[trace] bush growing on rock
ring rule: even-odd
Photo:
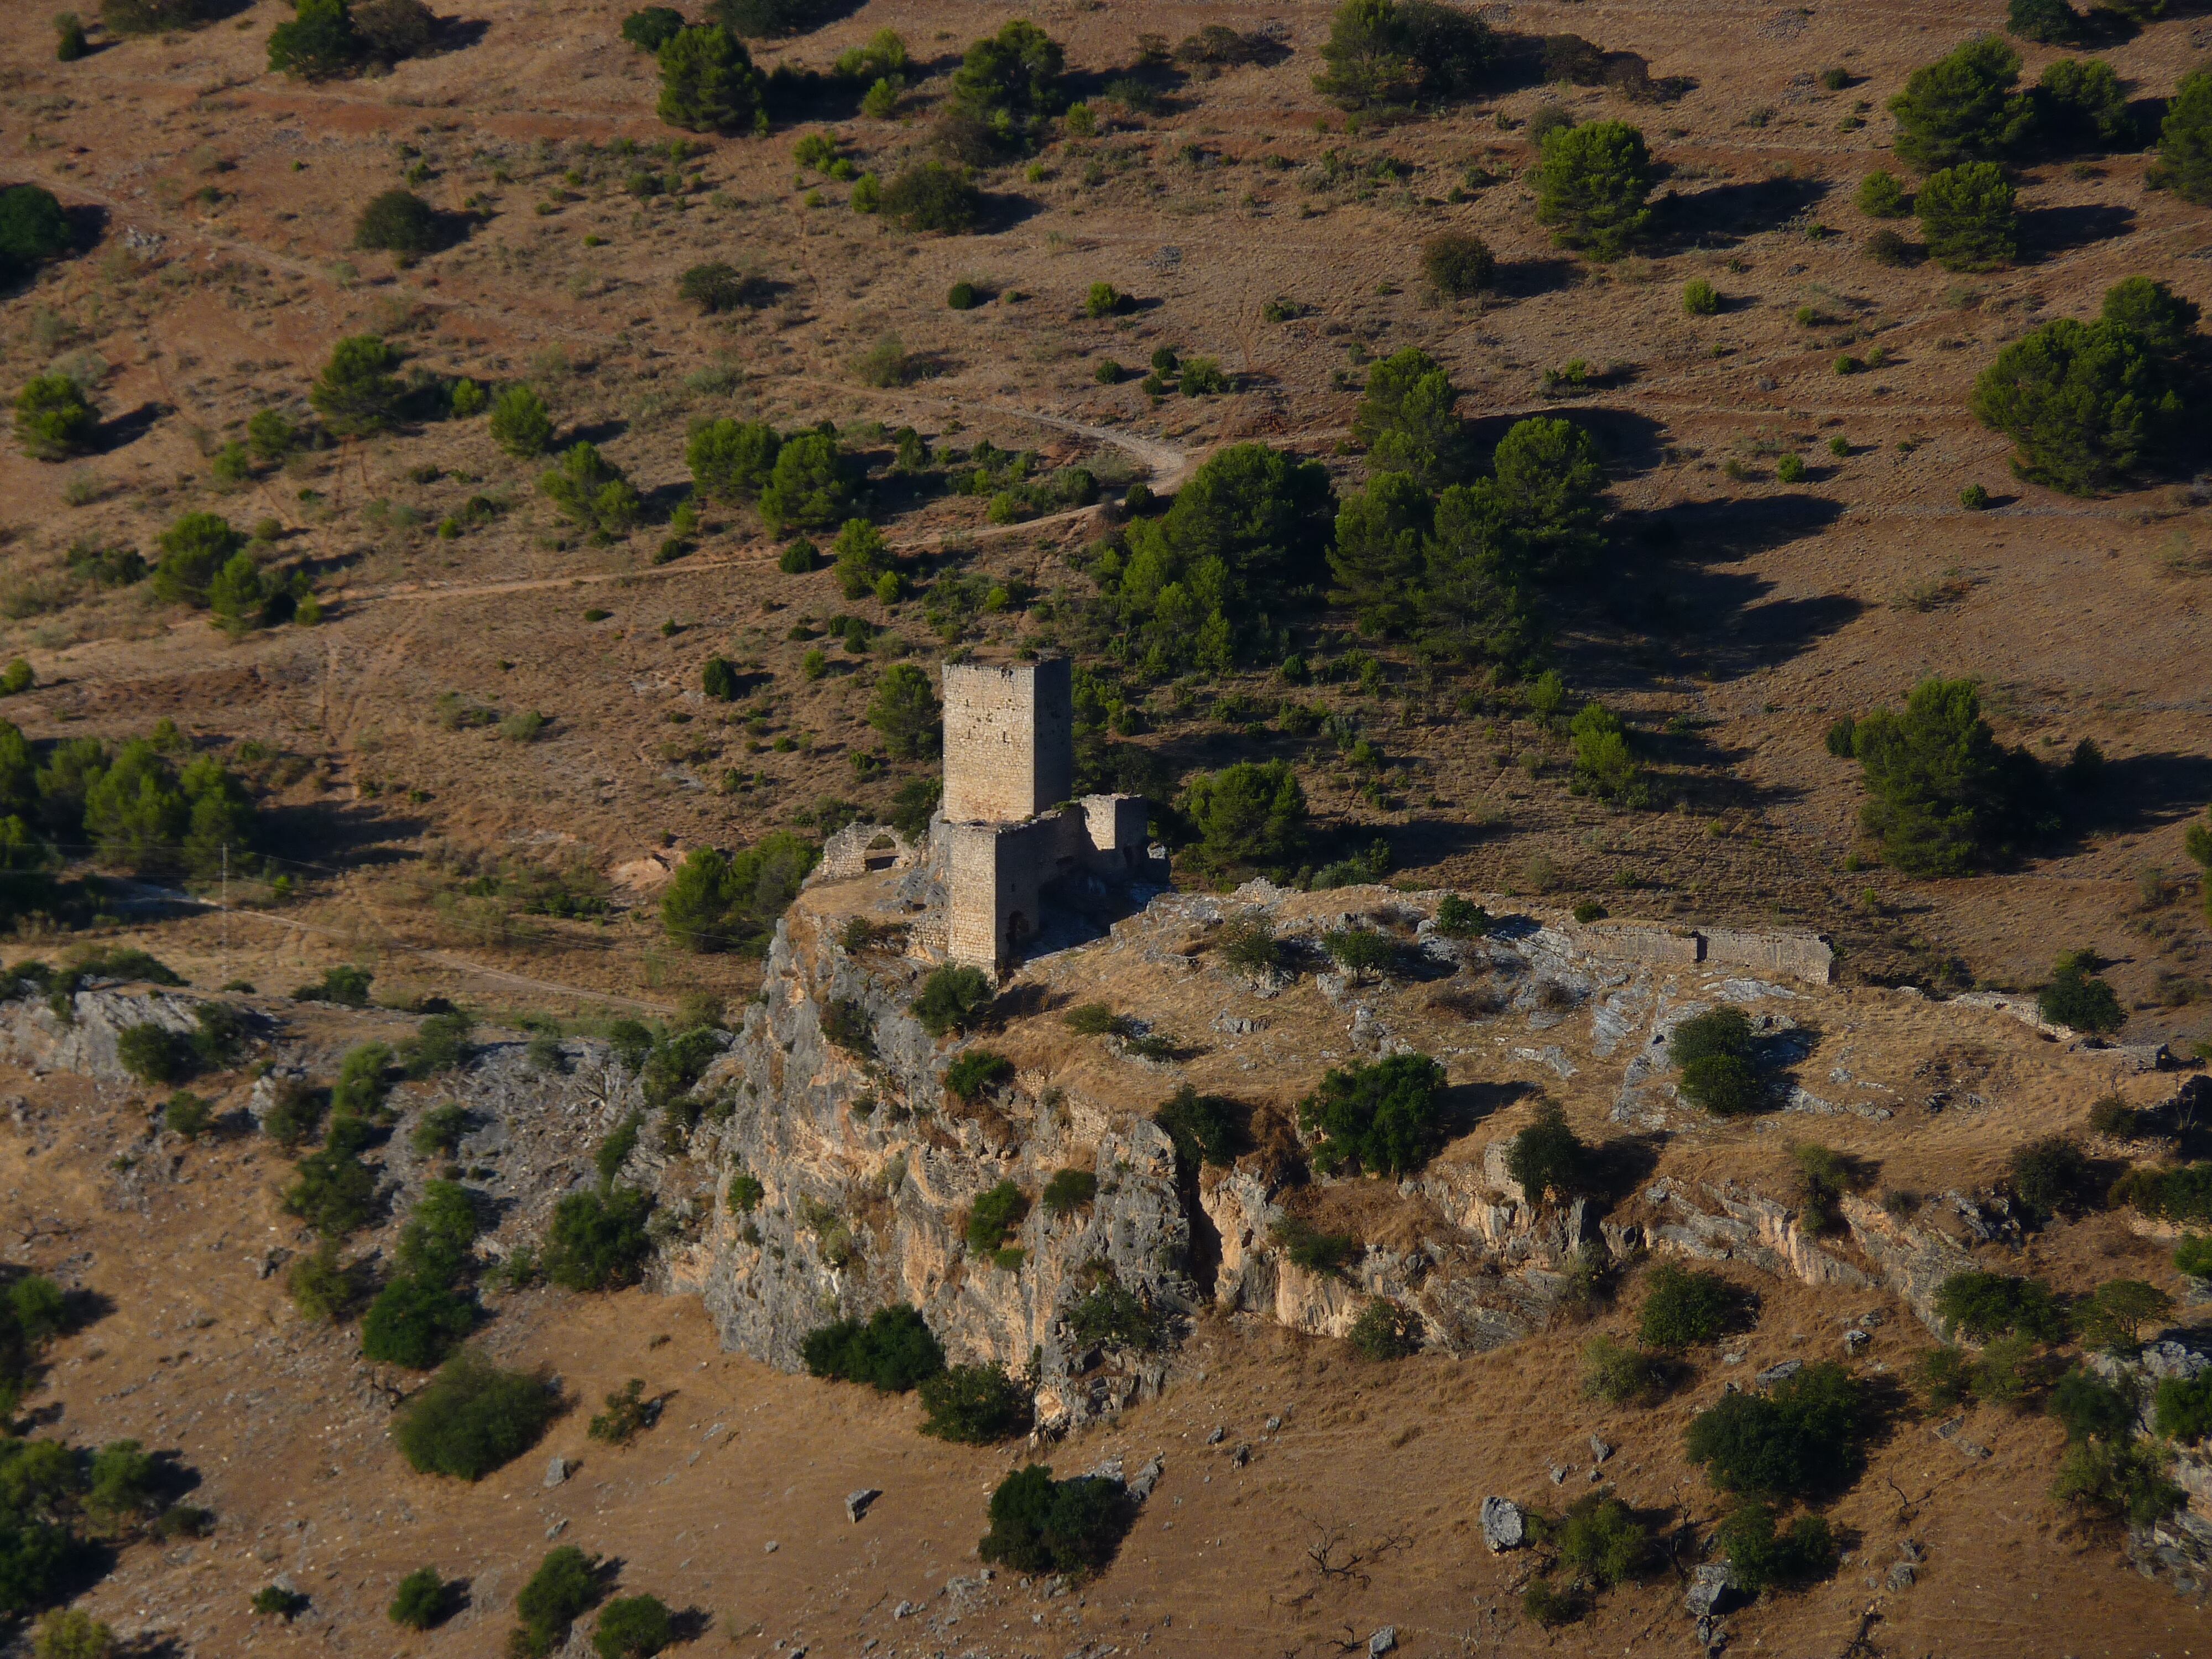
[[[1098,1184],[1096,1176],[1091,1170],[1079,1168],[1069,1168],[1056,1171],[1043,1188],[1039,1202],[1048,1214],[1056,1218],[1074,1212],[1095,1199]]]
[[[1669,1040],[1668,1058],[1681,1071],[1678,1089],[1686,1100],[1722,1116],[1744,1115],[1761,1110],[1767,1103],[1767,1090],[1759,1073],[1750,1023],[1739,1009],[1720,1008],[1681,1022]]]
[[[1031,1465],[1005,1478],[989,1501],[990,1528],[977,1547],[982,1560],[1022,1573],[1081,1573],[1101,1569],[1111,1560],[1132,1521],[1133,1506],[1120,1482],[1087,1476],[1063,1481],[1054,1481],[1049,1467]]]
[[[1717,1273],[1662,1262],[1653,1267],[1646,1277],[1646,1296],[1639,1318],[1639,1338],[1648,1346],[1672,1352],[1714,1340],[1744,1324],[1749,1300],[1741,1290]]]
[[[943,1350],[920,1312],[903,1302],[878,1310],[865,1322],[855,1319],[839,1321],[811,1332],[802,1342],[802,1358],[810,1374],[819,1378],[866,1384],[883,1393],[906,1393],[945,1369]]]
[[[964,1233],[970,1250],[980,1255],[995,1250],[1009,1231],[1018,1226],[1030,1210],[1030,1201],[1016,1182],[1005,1179],[979,1196],[971,1207]]]
[[[544,1659],[564,1642],[574,1622],[597,1603],[602,1592],[599,1559],[586,1556],[575,1547],[560,1547],[549,1553],[517,1596],[515,1607],[520,1626],[510,1638],[509,1651],[529,1659]]]
[[[1330,1173],[1352,1169],[1371,1175],[1397,1176],[1419,1170],[1431,1155],[1441,1133],[1444,1068],[1427,1055],[1414,1053],[1327,1071],[1320,1087],[1298,1103],[1299,1128],[1315,1142],[1310,1157],[1316,1169]]]
[[[568,1194],[557,1204],[547,1237],[543,1267],[547,1279],[562,1287],[585,1291],[618,1289],[637,1281],[653,1249],[647,1225],[654,1201],[651,1194],[634,1188],[610,1185],[599,1190]]]
[[[1505,1160],[1508,1174],[1519,1184],[1531,1202],[1541,1203],[1547,1195],[1562,1201],[1586,1192],[1592,1170],[1592,1152],[1568,1124],[1564,1109],[1555,1101],[1540,1101],[1533,1121],[1509,1142]]]
[[[1847,1490],[1864,1468],[1866,1445],[1877,1423],[1863,1384],[1834,1362],[1810,1364],[1775,1385],[1769,1394],[1730,1393],[1692,1420],[1685,1437],[1689,1460],[1705,1466],[1709,1478],[1720,1489],[1766,1498],[1817,1498]]]
[[[924,981],[909,1010],[930,1036],[938,1038],[973,1029],[990,1006],[994,998],[988,979],[979,970],[969,966],[948,964],[933,970]]]
[[[1030,1391],[994,1365],[973,1364],[953,1367],[920,1381],[919,1395],[926,1414],[921,1431],[934,1437],[963,1443],[991,1444],[1027,1434],[1034,1419]]]
[[[394,1415],[392,1435],[407,1462],[418,1473],[444,1474],[475,1482],[533,1446],[562,1406],[559,1397],[541,1376],[527,1372],[503,1370],[465,1349],[444,1364],[431,1382]]]
[[[942,1080],[946,1091],[963,1102],[970,1102],[1008,1082],[1015,1074],[1014,1064],[1005,1056],[987,1049],[971,1048],[957,1056],[947,1067]]]

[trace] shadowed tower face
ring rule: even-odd
[[[1020,823],[1071,799],[1073,793],[1072,670],[1066,658],[1004,666],[949,663],[943,670],[945,760],[943,812],[950,823]]]

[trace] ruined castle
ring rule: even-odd
[[[1098,794],[1073,799],[1073,712],[1071,663],[1061,658],[1006,665],[947,662],[943,670],[945,788],[933,860],[941,868],[948,898],[946,951],[950,959],[997,975],[1011,964],[1024,941],[1038,931],[1042,905],[1079,883],[1118,888],[1143,878],[1164,883],[1164,856],[1156,864],[1148,847],[1146,801],[1138,795]]]

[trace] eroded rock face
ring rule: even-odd
[[[131,1081],[118,1055],[119,1033],[133,1025],[152,1023],[182,1035],[196,1030],[198,999],[166,991],[143,992],[96,988],[79,991],[57,1006],[42,997],[22,998],[0,1004],[0,1059],[32,1071],[70,1071],[106,1081]]]
[[[905,961],[867,962],[805,936],[795,945],[787,922],[772,946],[763,995],[702,1090],[733,1103],[731,1114],[692,1154],[712,1172],[711,1214],[695,1238],[667,1249],[669,1287],[701,1294],[726,1346],[794,1370],[806,1334],[821,1325],[903,1301],[921,1310],[954,1363],[991,1363],[1018,1374],[1036,1365],[1039,1421],[1052,1428],[1088,1419],[1158,1389],[1163,1364],[1139,1349],[1103,1353],[1068,1328],[1068,1312],[1088,1291],[1109,1280],[1163,1316],[1194,1309],[1197,1292],[1186,1274],[1192,1236],[1176,1188],[1174,1149],[1166,1134],[1145,1119],[1117,1123],[1026,1079],[972,1108],[945,1095],[938,1047],[907,1010],[919,969]],[[1096,1196],[1058,1217],[1036,1206],[1004,1242],[1007,1266],[964,1238],[965,1218],[977,1197],[1004,1180],[1034,1195],[1065,1168],[1091,1171]],[[823,1035],[823,1012],[835,1006],[872,1030],[872,1055],[852,1052]],[[759,1197],[745,1208],[741,1180],[759,1182]]]

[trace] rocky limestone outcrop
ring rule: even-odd
[[[964,1106],[943,1089],[941,1068],[963,1045],[940,1050],[908,1011],[921,966],[905,958],[856,954],[786,921],[770,949],[763,991],[724,1059],[708,1072],[701,1090],[727,1103],[730,1113],[692,1153],[714,1171],[709,1210],[695,1237],[671,1241],[665,1255],[669,1288],[701,1294],[726,1346],[794,1369],[809,1331],[901,1301],[920,1309],[955,1363],[983,1362],[1036,1376],[1040,1423],[1054,1428],[1087,1419],[1158,1388],[1163,1364],[1139,1347],[1103,1351],[1069,1328],[1070,1310],[1101,1285],[1116,1285],[1164,1320],[1195,1307],[1197,1292],[1186,1274],[1192,1235],[1177,1190],[1173,1146],[1156,1126],[1021,1079],[988,1102]],[[964,1237],[966,1215],[978,1197],[1004,1180],[1032,1194],[1065,1168],[1089,1170],[1097,1182],[1093,1198],[1060,1216],[1035,1206],[999,1251],[974,1251]],[[824,1034],[824,1012],[832,1009],[867,1036],[858,1053]]]
[[[99,986],[56,998],[23,996],[0,1004],[0,1060],[33,1072],[70,1071],[108,1082],[132,1081],[118,1056],[121,1031],[137,1024],[153,1024],[180,1035],[195,1031],[200,999],[162,990],[142,992]]]

